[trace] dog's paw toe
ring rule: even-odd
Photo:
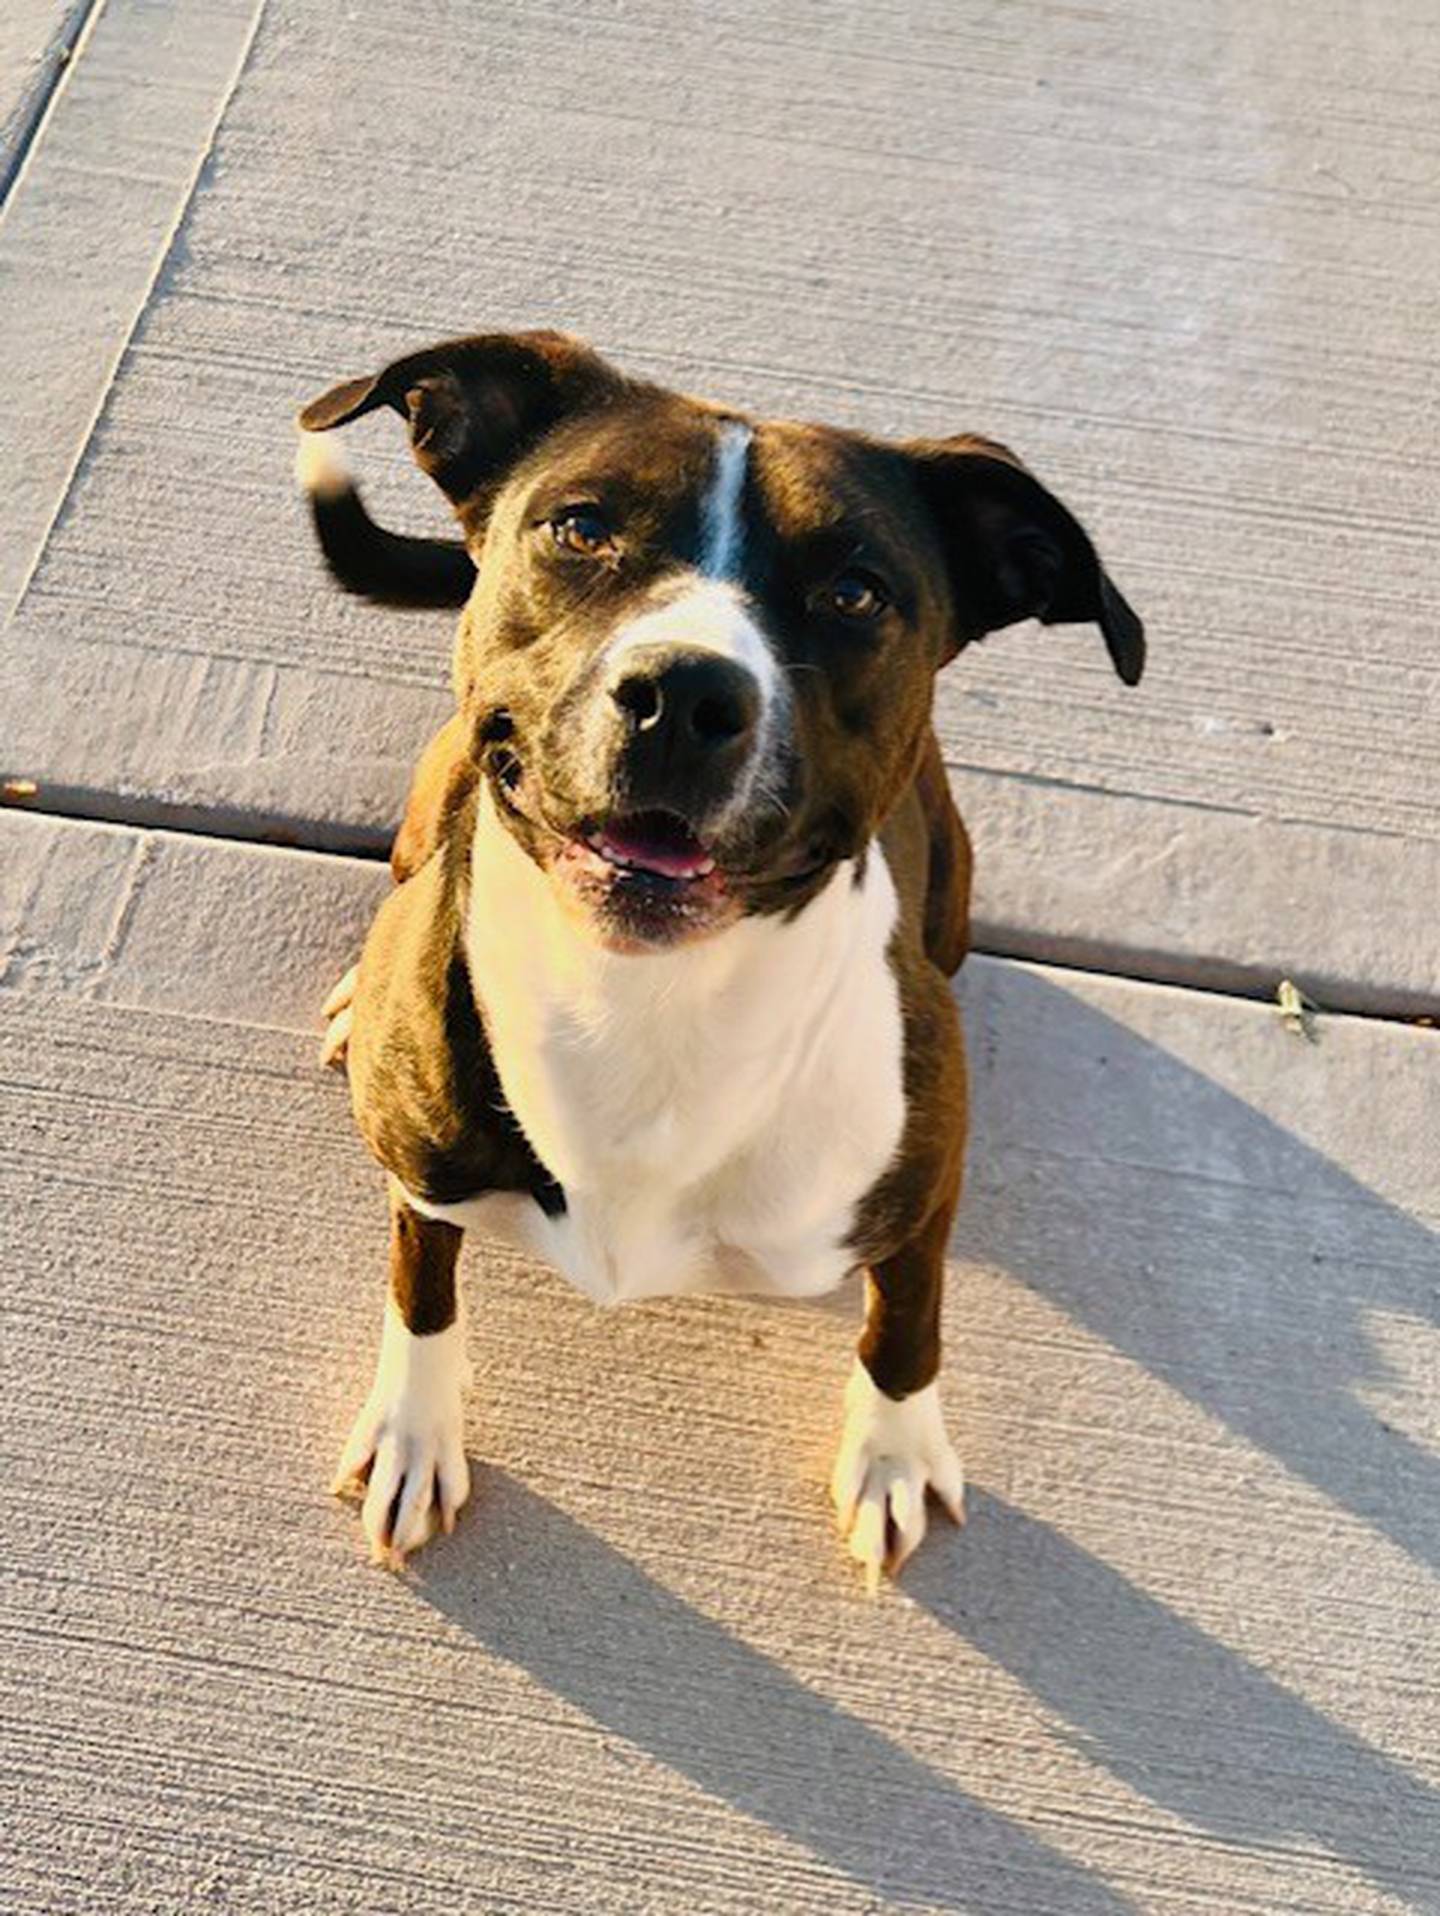
[[[470,1478],[458,1408],[453,1419],[420,1421],[406,1415],[404,1407],[367,1406],[360,1414],[340,1462],[333,1487],[336,1494],[362,1495],[361,1522],[373,1562],[397,1569],[439,1529],[449,1534],[470,1493]]]
[[[353,1019],[352,1010],[348,1006],[329,1021],[321,1046],[320,1061],[323,1067],[339,1066],[345,1062]]]
[[[353,1002],[359,966],[352,966],[331,990],[322,1007],[322,1014],[328,1025],[321,1045],[320,1058],[322,1066],[338,1066],[345,1060],[353,1019]]]
[[[425,1359],[397,1377],[383,1352],[375,1387],[353,1424],[331,1487],[335,1494],[360,1496],[362,1527],[374,1562],[397,1569],[439,1529],[448,1535],[470,1493],[470,1474],[463,1441],[463,1354],[459,1354],[460,1331],[456,1327],[430,1338],[409,1340],[413,1346],[448,1346],[425,1351]]]
[[[857,1362],[846,1390],[846,1421],[830,1484],[840,1530],[851,1555],[863,1568],[868,1589],[873,1596],[886,1569],[895,1576],[923,1539],[927,1528],[926,1492],[933,1492],[957,1524],[963,1521],[964,1476],[960,1460],[945,1431],[936,1386],[932,1384],[902,1400],[888,1398],[876,1388],[863,1366]]]

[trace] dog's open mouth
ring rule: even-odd
[[[716,876],[716,860],[685,818],[676,812],[658,808],[613,814],[604,824],[579,830],[569,842],[569,860],[578,853],[582,864],[590,865],[596,875],[641,875],[681,889]],[[526,802],[526,782],[522,762],[507,749],[496,754],[496,774],[503,803],[511,810],[533,820],[533,807]]]
[[[680,812],[659,807],[595,814],[566,828],[550,824],[518,758],[506,748],[494,764],[494,790],[503,810],[527,822],[538,835],[539,861],[583,911],[610,950],[629,952],[661,949],[719,929],[738,915],[743,907],[714,851]]]
[[[715,860],[684,819],[677,814],[662,810],[647,810],[617,816],[587,836],[587,844],[610,865],[623,872],[641,872],[678,885],[691,883],[708,877],[715,869]]]
[[[611,950],[634,952],[664,948],[713,931],[733,919],[741,907],[711,849],[682,815],[665,809],[614,812],[601,823],[570,837],[553,869],[574,897],[580,900]]]

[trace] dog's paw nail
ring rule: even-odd
[[[350,968],[334,986],[324,1002],[321,1015],[327,1020],[333,1019],[342,1011],[349,1007],[353,999],[358,976],[358,965]]]
[[[927,1529],[926,1495],[932,1490],[957,1523],[963,1521],[963,1471],[945,1432],[934,1384],[899,1401],[883,1396],[858,1363],[846,1393],[846,1426],[830,1485],[839,1527],[851,1555],[864,1569],[867,1592],[874,1596],[882,1570],[895,1575],[923,1541]]]
[[[947,1443],[945,1450],[936,1457],[931,1487],[942,1506],[957,1526],[963,1526],[965,1520],[964,1499],[965,1488],[963,1470],[957,1456]]]
[[[353,1010],[347,1006],[332,1017],[320,1048],[320,1061],[323,1068],[340,1064],[345,1059],[353,1022]]]
[[[356,1419],[337,1465],[331,1484],[331,1495],[348,1498],[363,1497],[372,1471],[378,1435],[377,1415],[368,1402]]]

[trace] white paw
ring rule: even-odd
[[[387,1301],[384,1332],[374,1385],[352,1428],[331,1489],[337,1494],[363,1492],[362,1524],[375,1562],[400,1569],[407,1554],[424,1545],[437,1526],[449,1534],[471,1488],[463,1444],[463,1392],[469,1376],[461,1318],[443,1331],[418,1338],[408,1331],[393,1303]]]
[[[879,1391],[857,1358],[846,1388],[844,1430],[831,1478],[831,1490],[841,1534],[848,1539],[849,1552],[864,1568],[869,1593],[875,1595],[883,1569],[895,1575],[922,1540],[926,1530],[926,1492],[933,1491],[957,1524],[963,1522],[964,1471],[944,1428],[937,1386],[933,1383],[903,1400],[893,1400]]]
[[[358,965],[350,968],[335,985],[322,1006],[322,1016],[327,1020],[327,1029],[321,1046],[320,1059],[322,1066],[340,1065],[345,1059],[353,1016],[352,1005],[358,974]]]

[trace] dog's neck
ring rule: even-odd
[[[693,945],[637,956],[606,951],[575,924],[547,878],[506,830],[487,791],[478,804],[465,944],[473,982],[507,1096],[538,1154],[563,1184],[581,1178],[597,1152],[638,1161],[668,1152],[679,1175],[704,1176],[756,1122],[758,1110],[784,1098],[815,1054],[855,1018],[856,981],[883,962],[898,908],[888,868],[878,852],[867,860],[862,884],[848,861],[794,918],[747,917]]]
[[[790,987],[787,1015],[824,1001],[865,915],[851,907],[851,895],[858,895],[855,861],[841,862],[818,894],[792,919],[777,915],[747,916],[702,941],[632,955],[607,948],[583,928],[544,873],[521,849],[498,815],[492,795],[484,789],[478,801],[471,857],[471,908],[466,948],[488,979],[512,970],[532,1003],[561,1007],[581,1023],[623,1019],[632,1012],[650,1019],[660,1010],[684,1016],[718,1007],[731,998]]]

